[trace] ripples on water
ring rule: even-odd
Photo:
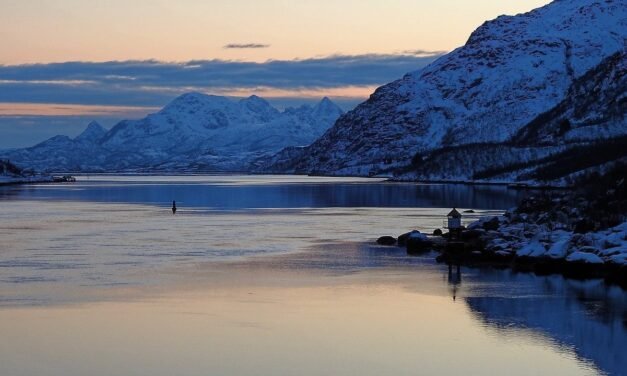
[[[554,375],[570,363],[581,374],[598,373],[622,374],[627,367],[623,350],[627,344],[627,294],[618,288],[605,286],[601,281],[575,281],[556,276],[542,277],[505,270],[461,268],[459,274],[433,262],[433,257],[408,257],[402,249],[373,246],[372,242],[380,235],[397,235],[413,228],[429,232],[440,226],[450,207],[476,210],[467,217],[498,213],[514,204],[524,193],[502,187],[373,183],[369,180],[292,177],[209,176],[183,177],[90,176],[80,178],[76,184],[0,188],[0,240],[0,304],[8,316],[15,309],[128,299],[128,292],[139,288],[163,290],[190,271],[217,263],[229,266],[208,268],[197,284],[210,274],[235,272],[237,284],[262,270],[327,275],[333,290],[311,290],[309,294],[335,294],[345,288],[344,276],[359,276],[361,285],[387,289],[392,294],[414,294],[419,301],[427,296],[445,297],[447,304],[429,306],[434,312],[442,309],[440,316],[456,311],[460,320],[472,319],[472,328],[440,338],[405,338],[431,342],[435,347],[454,341],[480,341],[486,335],[510,342],[539,344],[555,351],[568,362],[544,365]],[[348,297],[337,300],[337,308],[356,303]],[[0,347],[0,360],[12,358],[10,349]],[[172,199],[180,209],[174,217],[169,210]],[[300,277],[282,277],[289,285],[300,282]],[[434,371],[451,374],[456,368],[451,365]],[[521,354],[517,368],[531,361]],[[459,345],[450,345],[453,354],[464,350]],[[483,349],[499,356],[498,346]],[[453,309],[460,304],[467,306],[467,313]],[[225,283],[220,277],[208,285]],[[310,312],[311,322],[321,318]],[[254,322],[250,330],[266,321]],[[390,322],[381,322],[372,325],[387,326]],[[276,340],[285,340],[278,331]],[[215,314],[213,307],[205,314]],[[421,309],[412,306],[398,309]]]

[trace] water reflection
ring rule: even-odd
[[[503,186],[477,186],[442,184],[383,183],[366,179],[354,179],[349,182],[326,181],[322,178],[311,178],[297,184],[291,182],[289,177],[278,179],[270,177],[260,177],[256,180],[248,176],[235,176],[226,181],[222,178],[207,176],[187,180],[179,177],[164,181],[162,177],[145,177],[141,180],[131,177],[126,180],[119,178],[112,180],[102,177],[97,180],[79,177],[77,183],[69,185],[48,185],[0,187],[0,200],[13,199],[44,199],[147,204],[165,206],[176,200],[179,207],[221,208],[226,209],[255,208],[336,207],[459,207],[481,209],[507,209],[526,194],[522,191],[509,189]]]
[[[517,273],[512,271],[483,268],[472,269],[449,266],[448,271],[449,290],[454,299],[459,295],[462,276],[471,283],[463,291],[464,301],[479,322],[487,328],[496,332],[500,336],[521,335],[542,335],[566,352],[572,351],[584,362],[592,362],[603,372],[613,375],[625,374],[627,367],[627,359],[624,355],[624,350],[627,346],[627,292],[615,286],[608,286],[601,280],[590,280],[582,281],[566,279],[561,276],[539,276],[529,273]]]
[[[5,330],[21,322],[26,329],[39,320],[20,321],[23,310],[12,316],[12,308],[35,305],[45,306],[116,299],[116,294],[148,282],[164,290],[178,278],[190,278],[189,285],[196,287],[209,278],[207,291],[218,290],[216,283],[235,272],[233,279],[221,283],[242,286],[244,297],[250,300],[246,277],[254,280],[262,270],[273,276],[276,269],[296,272],[297,276],[276,275],[282,286],[293,287],[314,274],[322,297],[315,301],[298,291],[283,301],[283,287],[272,298],[281,303],[268,311],[269,322],[290,312],[283,304],[301,299],[293,308],[295,328],[307,328],[316,317],[322,329],[338,322],[338,293],[349,290],[344,308],[353,309],[353,299],[362,299],[360,310],[344,317],[349,324],[373,307],[398,306],[397,310],[364,321],[355,333],[344,336],[364,344],[371,329],[391,328],[406,334],[409,323],[419,326],[401,347],[396,337],[384,346],[379,346],[389,333],[376,335],[377,347],[358,360],[376,358],[385,349],[395,365],[414,356],[416,348],[424,347],[422,366],[442,352],[428,352],[436,344],[449,351],[452,344],[483,337],[470,334],[476,328],[492,333],[496,337],[542,338],[538,341],[578,355],[583,363],[592,361],[600,371],[620,375],[627,369],[627,357],[622,356],[627,342],[627,292],[603,285],[602,281],[571,281],[558,276],[542,276],[488,268],[475,269],[435,264],[433,254],[410,258],[402,248],[371,246],[363,242],[384,234],[395,235],[416,226],[424,230],[437,227],[448,210],[430,208],[460,207],[501,210],[512,206],[525,193],[494,186],[390,184],[362,180],[334,181],[313,178],[297,182],[289,178],[255,177],[136,178],[130,177],[80,181],[76,184],[11,187],[0,187],[0,200],[6,200],[0,216],[0,237],[4,243],[0,259],[0,313],[6,313]],[[238,264],[232,269],[219,267],[211,273],[203,273],[200,282],[190,277],[188,266],[233,256],[264,255]],[[443,336],[445,328],[430,337],[425,334],[445,314],[453,313],[460,330]],[[272,304],[252,304],[242,309],[237,299],[233,312],[251,320]],[[326,275],[362,275],[356,295],[339,280],[325,280]],[[226,328],[223,337],[205,335],[219,346],[231,340],[233,349],[239,349],[253,337],[244,336],[240,344]],[[225,327],[225,321],[216,320],[205,326],[208,334]],[[475,350],[499,354],[498,344],[483,342],[486,347]],[[152,306],[138,319],[143,324],[156,316]],[[173,217],[169,211],[173,199],[182,212]],[[454,356],[467,356],[468,348],[457,345]],[[42,341],[36,336],[23,343],[27,349]],[[212,211],[184,212],[189,207],[218,208]],[[286,336],[289,349],[303,339]],[[247,208],[287,208],[283,210],[229,210]],[[177,264],[176,273],[163,273],[164,268]],[[73,328],[75,323],[60,317],[58,322]],[[164,335],[166,349],[176,335]],[[178,327],[168,320],[157,329]],[[5,347],[6,361],[16,357]],[[384,292],[372,299],[367,290]],[[17,331],[12,341],[22,339],[22,331]],[[529,354],[513,361],[526,363]],[[218,307],[212,306],[203,312],[210,314]],[[84,327],[97,328],[97,320]],[[94,309],[106,319],[110,314]],[[99,343],[101,333],[96,333],[94,343]],[[283,255],[296,249],[308,251]],[[122,310],[119,317],[133,317]],[[317,317],[311,311],[323,307]],[[273,343],[282,343],[277,337],[270,337]],[[277,365],[285,361],[282,351]],[[318,347],[300,353],[312,354]],[[45,329],[57,327],[44,322]],[[71,352],[69,359],[80,358]],[[308,315],[301,315],[306,305]],[[403,313],[407,320],[397,320]]]
[[[450,290],[454,301],[456,301],[456,298],[459,286],[461,285],[462,279],[462,274],[460,265],[456,265],[448,264],[448,282],[450,286]],[[455,272],[452,270],[455,269]]]

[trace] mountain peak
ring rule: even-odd
[[[167,104],[160,112],[161,113],[169,114],[179,116],[184,112],[189,112],[193,113],[202,109],[213,108],[224,108],[231,105],[232,101],[225,97],[205,94],[197,92],[189,92],[180,95]]]
[[[246,104],[250,104],[268,106],[272,107],[271,106],[266,100],[256,95],[252,95],[250,96],[242,99],[241,102]]]
[[[100,124],[96,121],[94,120],[89,123],[86,129],[87,130],[105,130],[105,128]]]
[[[212,96],[197,92],[189,92],[180,95],[172,100],[166,107],[169,107],[173,105],[180,105],[197,103],[202,102],[209,100]]]
[[[314,114],[318,116],[325,114],[327,115],[338,116],[343,114],[343,110],[327,97],[325,96],[313,109]]]
[[[175,98],[173,101],[186,101],[201,100],[205,99],[210,96],[205,94],[197,92],[189,92],[182,94]]]
[[[259,114],[263,114],[266,116],[274,116],[279,115],[280,112],[264,99],[256,95],[252,95],[247,98],[242,99],[239,103],[251,112]]]
[[[339,108],[336,104],[327,97],[325,95],[316,106],[317,107],[335,107]]]
[[[101,125],[96,121],[91,121],[86,128],[80,135],[75,138],[75,140],[80,141],[96,141],[102,138],[106,134],[107,130]]]

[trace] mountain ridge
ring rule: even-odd
[[[369,99],[344,115],[316,142],[300,151],[289,161],[278,157],[282,164],[268,166],[265,170],[330,175],[374,175],[404,168],[417,153],[426,153],[442,148],[466,144],[507,142],[532,120],[560,103],[575,80],[600,64],[603,59],[626,48],[627,3],[612,0],[598,1],[573,0],[569,1],[555,1],[543,7],[514,16],[501,16],[482,25],[471,34],[465,45],[440,58],[425,68],[409,73],[402,78],[377,89]]]
[[[322,134],[344,112],[326,97],[314,106],[304,105],[296,109],[278,110],[261,97],[253,96],[236,100],[224,97],[191,92],[180,95],[157,112],[137,120],[121,120],[108,131],[96,122],[91,122],[81,134],[73,139],[66,136],[56,136],[31,147],[4,152],[3,157],[8,158],[18,164],[42,171],[142,171],[168,169],[181,171],[192,170],[235,171],[247,170],[250,161],[277,152],[287,146],[306,145]]]

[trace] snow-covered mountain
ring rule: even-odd
[[[627,2],[614,0],[557,0],[545,6],[524,14],[500,17],[485,23],[473,32],[466,44],[424,68],[376,90],[367,101],[341,117],[333,127],[309,147],[298,150],[289,149],[290,159],[275,156],[268,170],[307,173],[365,175],[383,173],[398,173],[412,166],[411,161],[438,150],[470,144],[507,144],[519,136],[519,132],[540,115],[554,108],[564,100],[575,81],[600,65],[604,59],[624,50],[627,44]],[[618,133],[626,133],[624,122]],[[542,150],[527,151],[542,154]],[[470,174],[457,177],[468,179]]]
[[[88,144],[97,142],[103,138],[108,131],[96,121],[91,121],[88,125],[86,129],[74,139],[77,142],[86,143]]]
[[[548,181],[552,183],[571,184],[584,174],[604,171],[622,160],[627,163],[627,52],[621,51],[605,59],[596,67],[574,81],[567,93],[566,98],[554,107],[538,116],[519,130],[508,142],[494,143],[473,143],[438,149],[424,154],[415,154],[408,168],[397,172],[397,179],[410,180],[425,179],[462,180],[521,181]]]
[[[569,88],[565,99],[552,109],[540,115],[520,130],[512,139],[516,144],[537,144],[552,145],[591,141],[618,137],[627,134],[627,51],[623,50],[605,59],[596,67],[574,81],[573,85]]]
[[[106,155],[106,151],[99,146],[98,142],[106,133],[106,129],[93,120],[81,134],[73,139],[69,137],[61,135],[55,136],[32,147],[23,149],[16,149],[3,153],[3,158],[9,159],[18,166],[38,171],[85,170],[100,170],[100,165],[105,162]]]
[[[289,108],[281,112],[260,97],[254,96],[236,101],[225,97],[207,95],[196,93],[188,93],[178,97],[158,112],[141,119],[121,121],[108,131],[93,121],[83,133],[74,139],[64,136],[56,136],[30,148],[9,151],[4,157],[9,158],[17,164],[42,171],[60,170],[87,171],[153,170],[157,169],[188,170],[245,170],[252,160],[273,154],[285,147],[307,145],[324,133],[342,113],[341,109],[327,98],[313,106],[306,105],[296,108]]]

